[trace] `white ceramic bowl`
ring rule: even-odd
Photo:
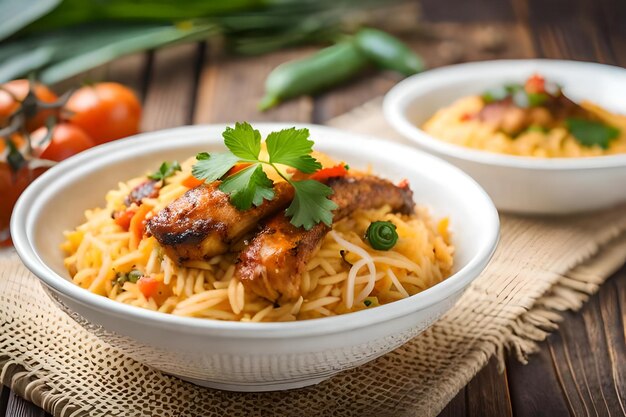
[[[479,94],[492,87],[512,82],[522,82],[535,72],[563,85],[566,94],[575,101],[587,99],[617,113],[626,114],[626,69],[591,63],[551,60],[499,60],[456,65],[432,70],[411,77],[399,83],[384,98],[384,111],[386,119],[400,134],[413,141],[420,147],[460,167],[484,187],[500,210],[523,213],[552,214],[578,212],[603,208],[626,201],[626,154],[600,157],[543,159],[505,155],[472,149],[442,141],[435,138],[418,128],[438,110],[465,96]]]
[[[370,162],[376,173],[395,180],[406,178],[410,181],[417,202],[429,206],[437,217],[450,216],[456,251],[454,275],[436,286],[402,301],[347,315],[292,323],[243,323],[179,317],[130,306],[91,293],[71,283],[63,264],[63,254],[59,248],[64,230],[71,229],[83,221],[83,210],[103,204],[105,193],[119,182],[155,169],[163,160],[182,160],[201,151],[211,151],[223,148],[221,135],[224,125],[185,127],[146,134],[97,147],[65,161],[47,172],[30,186],[20,198],[14,211],[11,228],[15,246],[25,265],[39,277],[48,293],[60,306],[80,323],[135,359],[168,373],[205,386],[242,391],[276,390],[301,387],[319,382],[341,371],[364,363],[392,350],[423,331],[455,303],[465,289],[486,266],[496,246],[499,227],[498,213],[486,193],[467,175],[441,160],[409,148],[320,126],[308,126],[318,149],[358,167],[366,167]],[[263,135],[288,126],[275,124],[254,124]]]

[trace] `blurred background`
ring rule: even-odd
[[[626,0],[360,0],[176,0],[0,0],[0,227],[0,241],[8,242],[8,223],[12,205],[26,185],[50,165],[94,145],[134,134],[189,124],[261,120],[323,123],[383,94],[403,77],[432,68],[467,61],[509,58],[562,58],[626,66]]]

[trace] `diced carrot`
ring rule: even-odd
[[[226,176],[229,176],[234,174],[250,166],[252,164],[248,163],[240,163],[235,165],[226,173],[225,177]]]
[[[194,188],[204,183],[206,181],[198,179],[191,175],[181,182],[182,185],[188,188]],[[234,174],[246,168],[252,164],[249,163],[240,163],[232,167],[224,176],[229,176]]]
[[[151,277],[146,276],[142,276],[137,282],[138,288],[141,292],[147,299],[155,297],[157,293],[159,285],[159,281]]]
[[[204,180],[201,180],[196,178],[192,175],[191,175],[184,180],[183,180],[181,184],[186,187],[191,189],[196,187],[204,183]]]
[[[124,230],[128,231],[130,227],[131,220],[134,215],[137,211],[133,209],[127,209],[124,211],[118,213],[120,214],[116,214],[115,220],[114,220],[116,224],[123,228]]]
[[[317,171],[310,176],[310,179],[318,181],[323,181],[330,178],[335,177],[342,177],[347,175],[348,171],[346,168],[345,164],[342,163],[335,166],[321,169]]]
[[[132,251],[138,248],[139,243],[143,237],[146,217],[153,207],[151,205],[143,203],[137,210],[130,221],[129,229],[130,233],[129,245]]]

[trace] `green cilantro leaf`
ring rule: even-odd
[[[263,166],[268,165],[295,189],[294,200],[284,213],[291,218],[291,223],[297,227],[303,227],[308,230],[321,221],[331,226],[333,215],[332,211],[338,206],[328,198],[334,192],[331,188],[318,181],[312,180],[297,181],[289,178],[278,165],[285,165],[299,170],[305,173],[313,173],[323,166],[311,156],[313,143],[309,138],[309,130],[292,128],[268,134],[266,142],[269,160],[260,160],[261,138],[260,133],[247,123],[237,123],[234,128],[227,128],[223,134],[225,144],[230,151],[212,154],[204,152],[196,155],[197,162],[192,169],[192,173],[195,177],[209,182],[222,179],[219,189],[229,195],[231,203],[240,210],[246,210],[262,204],[264,200],[272,200],[275,195],[272,182],[263,171]],[[232,167],[239,162],[251,163],[252,165],[232,175],[223,178]]]
[[[273,183],[266,175],[261,165],[257,163],[236,173],[223,180],[219,187],[221,191],[230,195],[231,202],[238,210],[249,210],[253,204],[257,206],[261,205],[264,199],[271,200],[274,198]]]
[[[176,171],[181,171],[181,165],[176,161],[170,162],[164,161],[156,172],[148,175],[148,178],[157,181],[165,181],[166,178],[173,176]]]
[[[291,223],[297,227],[303,226],[307,230],[311,229],[317,223],[322,222],[329,226],[331,225],[333,216],[332,211],[338,206],[328,198],[334,191],[326,185],[314,180],[291,181],[292,186],[295,188],[295,195],[291,204],[284,213],[291,218]]]
[[[314,141],[308,140],[309,136],[308,128],[298,129],[294,128],[284,129],[278,132],[270,133],[266,139],[266,143],[269,156],[269,162],[275,164],[282,164],[290,166],[299,170],[305,173],[312,173],[321,168],[322,166],[317,160],[310,155]]]
[[[209,154],[204,152],[196,155],[197,162],[192,166],[192,174],[195,178],[209,182],[215,181],[223,176],[238,162],[239,158],[230,152],[228,152]]]
[[[258,160],[261,147],[261,136],[259,131],[252,128],[250,124],[246,122],[241,123],[236,123],[235,128],[227,127],[223,133],[224,143],[229,150],[242,161],[254,162]]]
[[[620,133],[620,130],[612,126],[607,125],[601,122],[575,118],[568,118],[565,122],[567,127],[572,134],[582,145],[589,147],[597,145],[604,149],[609,148],[610,141],[618,137]]]

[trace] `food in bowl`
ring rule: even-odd
[[[522,84],[508,84],[486,91],[481,95],[474,95],[462,98],[436,112],[423,126],[423,130],[438,139],[462,146],[493,152],[513,155],[548,158],[600,156],[626,153],[626,115],[614,114],[597,105],[587,101],[576,103],[563,94],[562,87],[535,73]]]
[[[265,144],[261,144],[261,134],[245,122],[224,130],[224,142],[229,151],[221,153],[201,153],[183,163],[163,162],[157,171],[122,183],[106,194],[106,206],[85,211],[86,222],[67,233],[63,248],[67,253],[65,263],[74,283],[93,292],[124,303],[176,315],[235,321],[293,321],[331,316],[372,308],[414,295],[442,281],[453,273],[454,247],[450,241],[447,217],[435,222],[426,208],[415,205],[407,180],[396,184],[368,172],[360,172],[313,150],[307,129],[286,129],[268,134]]]

